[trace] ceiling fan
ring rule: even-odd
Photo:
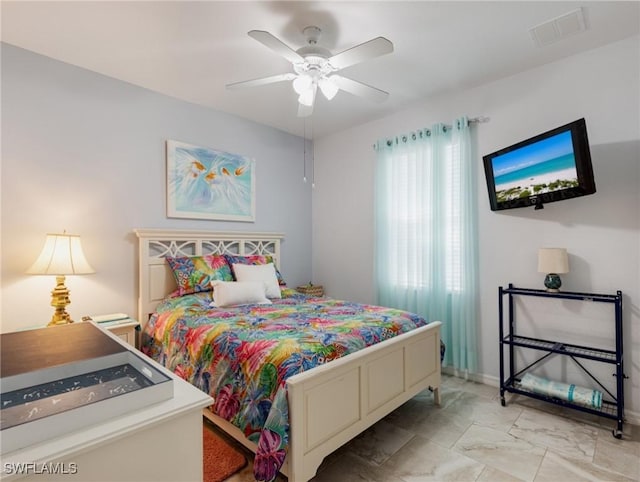
[[[274,51],[293,64],[293,72],[228,84],[226,87],[230,89],[258,86],[283,81],[292,81],[293,88],[299,96],[298,116],[305,117],[312,114],[316,95],[318,88],[329,101],[341,90],[378,102],[384,101],[390,95],[384,91],[360,82],[334,74],[339,70],[382,55],[393,52],[393,43],[383,37],[378,37],[334,55],[328,50],[318,45],[321,29],[314,26],[309,26],[303,29],[307,45],[295,51],[269,32],[258,30],[249,31],[248,35]]]

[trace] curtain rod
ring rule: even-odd
[[[478,116],[468,119],[469,124],[470,123],[486,123],[490,122],[490,117],[486,116]]]
[[[486,123],[490,121],[490,117],[484,116],[476,116],[478,117],[469,118],[468,121],[470,123]],[[451,129],[453,125],[445,124],[444,125],[447,129]]]

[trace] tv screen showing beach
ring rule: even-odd
[[[502,202],[560,190],[578,186],[577,173],[571,131],[566,131],[498,156],[492,158],[492,163],[497,201]]]

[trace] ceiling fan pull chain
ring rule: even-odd
[[[306,118],[303,118],[303,182],[305,183],[307,182],[306,169]]]
[[[312,185],[312,189],[315,189],[315,150],[313,142],[313,117],[309,115],[310,127],[311,152],[311,167]]]

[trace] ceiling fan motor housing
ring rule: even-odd
[[[328,60],[333,54],[327,49],[318,45],[318,41],[321,34],[321,29],[314,26],[308,26],[302,30],[308,44],[295,51],[306,61],[304,63],[312,67],[316,67],[320,70],[325,70],[325,73],[337,70],[330,66]]]
[[[315,26],[308,26],[303,29],[302,33],[305,37],[308,44],[310,45],[317,44],[322,32],[320,28]]]

